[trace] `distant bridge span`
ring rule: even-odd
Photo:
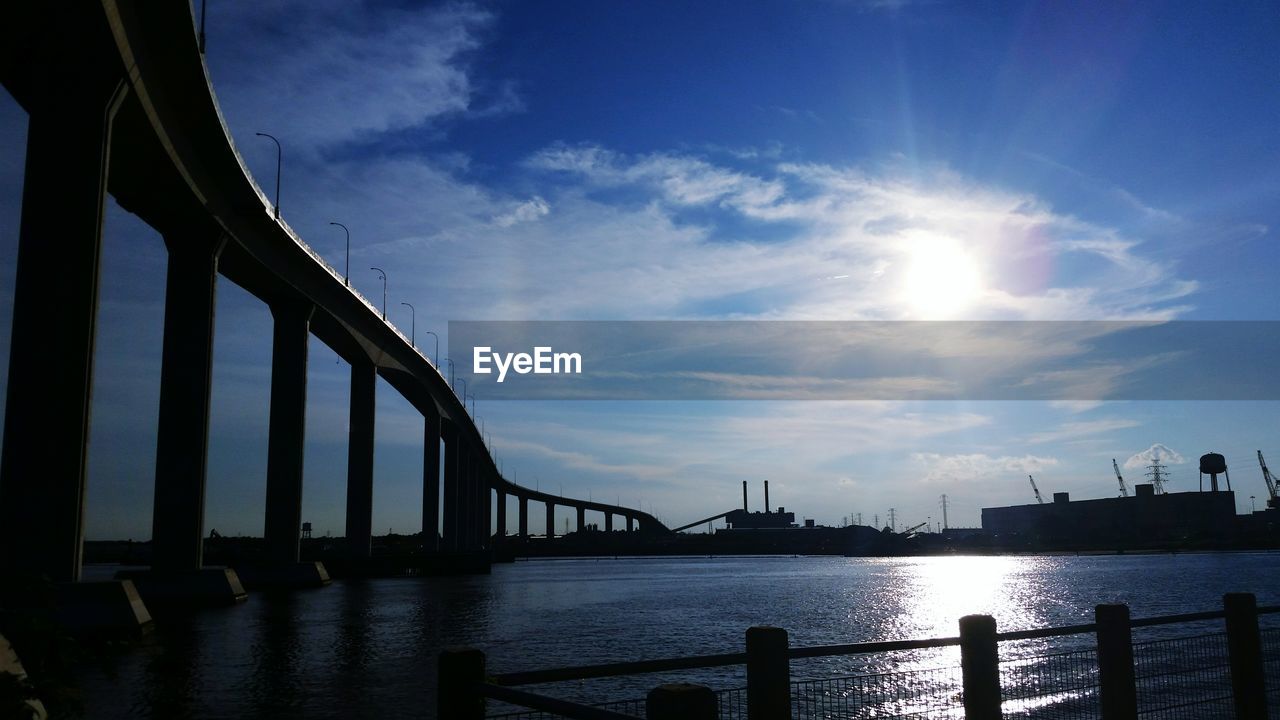
[[[314,335],[351,364],[351,421],[346,518],[347,547],[355,559],[369,556],[372,524],[374,387],[379,374],[424,416],[423,528],[428,551],[486,557],[494,538],[489,518],[496,513],[498,540],[505,534],[506,495],[518,498],[521,534],[527,534],[527,501],[544,502],[550,522],[555,506],[577,508],[580,526],[586,510],[603,512],[610,528],[615,514],[645,530],[667,530],[654,517],[639,510],[548,495],[503,479],[470,416],[439,370],[282,220],[237,153],[220,113],[197,40],[191,6],[185,1],[104,0],[66,3],[6,3],[0,11],[0,81],[30,115],[0,487],[0,566],[71,582],[80,578],[86,465],[104,194],[160,232],[169,251],[153,519],[153,572],[180,573],[201,569],[215,290],[219,274],[267,303],[274,317],[265,533],[271,561],[285,565],[298,562],[308,334]]]

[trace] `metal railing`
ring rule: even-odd
[[[474,649],[449,650],[441,655],[437,701],[441,719],[484,720],[487,699],[508,708],[486,717],[496,720],[635,720],[643,717],[670,720],[829,720],[851,718],[961,718],[991,720],[999,718],[1171,718],[1266,720],[1268,701],[1280,708],[1280,628],[1259,628],[1259,617],[1280,612],[1280,607],[1258,607],[1253,594],[1224,595],[1224,610],[1131,620],[1125,605],[1097,605],[1093,624],[997,633],[994,618],[980,615],[962,617],[957,637],[790,648],[785,629],[758,627],[747,630],[745,652],[659,659],[487,675],[484,654]],[[646,697],[590,705],[516,688],[529,685],[730,667],[746,666],[746,686],[714,690],[696,684],[658,685]],[[815,679],[792,679],[791,660],[850,656],[870,656],[959,646],[960,665],[862,673]],[[1083,641],[1052,652],[1017,650],[1021,642],[1071,636]],[[1225,619],[1225,632],[1212,632],[1204,624]],[[1152,637],[1133,640],[1134,629]]]

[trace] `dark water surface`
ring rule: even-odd
[[[941,557],[935,558],[682,558],[537,561],[495,566],[491,576],[441,579],[395,579],[337,582],[326,588],[278,595],[256,594],[239,606],[202,612],[184,620],[159,624],[152,636],[116,657],[112,671],[85,669],[83,685],[88,718],[434,718],[436,658],[442,647],[467,644],[485,650],[491,672],[741,650],[745,628],[762,623],[787,628],[793,646],[957,635],[959,616],[975,613],[993,614],[1001,631],[1091,622],[1094,604],[1126,602],[1136,617],[1219,609],[1224,591],[1253,591],[1261,604],[1280,604],[1280,552],[1128,556]],[[742,686],[741,667],[660,677],[652,676],[568,684],[554,693],[592,701],[637,697],[659,682],[675,679],[696,680],[718,688]],[[794,664],[794,675],[818,677],[851,672],[897,670],[958,664],[955,648],[874,657],[835,658]],[[1036,652],[1092,643],[1090,636],[1036,642],[1015,652]]]

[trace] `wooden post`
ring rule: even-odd
[[[453,720],[485,720],[485,700],[480,690],[485,676],[485,657],[482,651],[471,648],[448,648],[439,655],[437,696],[438,704],[438,717]]]
[[[1227,593],[1224,597],[1231,677],[1236,716],[1240,720],[1266,720],[1267,708],[1261,646],[1255,595],[1248,593]]]
[[[718,716],[717,698],[714,692],[706,686],[683,683],[672,683],[658,686],[649,692],[646,699],[646,719],[651,720],[716,720]]]
[[[1095,607],[1095,620],[1097,627],[1097,649],[1102,720],[1131,720],[1137,717],[1137,696],[1129,608],[1122,604],[1100,604]]]
[[[753,720],[790,720],[791,712],[789,657],[789,644],[787,630],[780,628],[765,626],[755,626],[746,631],[748,719]]]
[[[960,618],[961,659],[963,678],[963,695],[966,720],[1001,720],[1001,693],[995,619],[987,615],[971,615]]]

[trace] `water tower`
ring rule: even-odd
[[[1200,489],[1203,491],[1203,477],[1206,473],[1210,476],[1211,486],[1211,492],[1219,492],[1217,476],[1221,474],[1225,476],[1228,491],[1231,490],[1225,457],[1220,454],[1212,452],[1201,456],[1199,469],[1201,477]]]

